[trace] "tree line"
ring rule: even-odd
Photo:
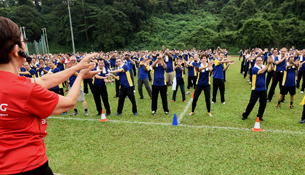
[[[164,45],[172,49],[189,49],[195,47],[201,49],[221,47],[230,49],[235,52],[240,48],[257,47],[289,47],[293,45],[297,48],[304,48],[305,44],[304,33],[305,21],[305,0],[161,0],[70,0],[70,6],[76,51],[82,51],[101,50],[105,51],[116,50],[137,50],[141,49],[150,50],[160,49]],[[46,27],[51,53],[72,51],[69,18],[67,1],[61,0],[1,0],[0,5],[0,16],[8,17],[19,25],[26,27],[26,34],[30,41],[39,40],[42,33],[41,29]]]

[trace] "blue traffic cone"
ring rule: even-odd
[[[178,125],[177,116],[176,118],[176,113],[174,113],[173,121],[172,125]]]

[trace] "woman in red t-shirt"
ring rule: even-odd
[[[76,66],[70,68],[55,74],[48,74],[38,78],[27,78],[19,76],[18,70],[26,60],[26,45],[27,40],[21,36],[20,30],[16,24],[7,18],[0,17],[0,109],[0,175],[5,174],[41,174],[45,175],[53,174],[48,165],[48,158],[46,154],[46,148],[44,142],[44,138],[47,134],[46,130],[47,124],[46,118],[52,114],[60,114],[71,109],[75,106],[79,95],[81,83],[83,79],[89,78],[98,73],[100,71],[90,71],[94,68],[94,64],[89,63],[91,58],[98,54],[92,54],[88,55]],[[66,80],[72,75],[80,70],[72,88],[67,96],[62,96],[47,90],[61,83]]]

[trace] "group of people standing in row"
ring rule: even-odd
[[[225,72],[228,68],[230,64],[234,64],[235,60],[231,60],[226,50],[219,47],[212,52],[212,49],[202,51],[194,49],[188,51],[170,50],[163,46],[163,50],[150,52],[146,51],[132,52],[126,51],[119,54],[117,51],[106,53],[101,52],[90,60],[96,64],[95,70],[100,72],[91,79],[84,80],[84,91],[82,87],[78,100],[81,101],[85,110],[85,116],[89,116],[84,94],[89,93],[85,84],[89,84],[94,97],[95,102],[98,113],[97,116],[101,114],[102,109],[101,96],[105,107],[106,115],[111,115],[110,104],[109,106],[107,88],[106,84],[115,82],[116,88],[116,93],[115,98],[119,97],[116,116],[121,115],[123,109],[125,98],[128,97],[132,104],[132,113],[138,116],[136,101],[134,94],[136,92],[134,78],[138,69],[138,89],[140,96],[140,100],[144,99],[142,86],[144,85],[151,101],[151,114],[155,115],[157,111],[157,104],[159,93],[161,97],[164,112],[167,116],[169,113],[167,98],[168,92],[168,84],[172,85],[173,93],[171,102],[176,102],[176,95],[179,87],[182,95],[182,102],[186,102],[185,94],[190,94],[190,88],[194,87],[194,98],[192,106],[192,112],[188,115],[193,115],[199,97],[202,91],[204,92],[208,116],[212,116],[211,112],[211,103],[215,103],[218,89],[219,89],[221,98],[221,103],[225,105]],[[31,63],[24,63],[24,67],[20,69],[20,75],[29,77],[42,76],[49,73],[54,74],[67,68],[75,66],[87,54],[77,53],[73,55],[67,54],[45,55],[46,56],[37,55],[32,55],[33,59]],[[72,87],[73,83],[77,76],[77,73],[70,77],[67,82],[50,89],[58,94],[63,95],[63,86]],[[184,76],[187,70],[188,78],[187,93],[185,90]],[[211,75],[213,78],[213,90],[212,101],[210,100],[211,96],[210,79]],[[77,115],[78,112],[75,106],[74,111],[71,115]],[[148,84],[151,80],[151,86]],[[63,115],[67,114],[64,111]]]
[[[240,58],[242,58],[240,73],[241,73],[245,79],[249,73],[248,79],[249,83],[252,87],[252,92],[249,104],[246,111],[243,115],[243,120],[247,119],[249,113],[253,108],[257,100],[260,99],[260,105],[258,115],[261,121],[263,116],[263,115],[267,102],[271,102],[272,98],[274,95],[276,86],[279,85],[280,93],[278,99],[277,108],[281,108],[281,102],[286,102],[285,97],[289,92],[290,98],[290,103],[289,108],[293,110],[294,97],[296,93],[296,89],[299,89],[301,80],[303,77],[303,81],[300,93],[303,94],[305,85],[304,81],[305,75],[305,66],[304,62],[305,50],[300,51],[296,49],[292,46],[289,50],[284,47],[280,50],[272,48],[270,53],[266,47],[263,52],[263,49],[257,48],[253,49],[240,50]],[[303,113],[301,119],[298,123],[305,123],[305,105],[303,108]],[[305,103],[305,97],[302,101],[303,106]],[[271,84],[268,94],[267,93],[270,82]]]

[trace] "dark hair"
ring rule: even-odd
[[[21,48],[22,48],[21,37],[21,33],[19,28],[14,22],[9,19],[4,17],[0,17],[0,64],[10,63],[11,58],[9,58],[9,54],[15,45],[16,44]]]
[[[200,58],[202,59],[204,57],[207,59],[208,58],[206,54],[202,54]]]

